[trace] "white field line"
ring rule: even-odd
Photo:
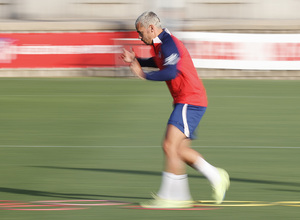
[[[21,145],[0,145],[0,148],[161,148],[161,146],[115,146],[39,146]],[[192,146],[192,148],[215,148],[234,149],[300,149],[300,145],[299,147],[279,146]]]
[[[129,94],[42,94],[44,95],[36,94],[29,94],[27,95],[15,94],[13,95],[0,95],[0,97],[135,97],[152,96],[156,96],[160,97],[165,95],[147,95]]]
[[[158,97],[169,96],[169,94],[156,95],[150,94],[140,95],[142,94],[24,94],[2,94],[0,97]],[[270,99],[300,99],[300,96],[208,96],[208,98],[251,98]]]

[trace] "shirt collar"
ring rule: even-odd
[[[155,38],[153,40],[153,44],[159,44],[163,42],[161,40],[165,34],[167,34],[171,35],[170,31],[166,28],[164,28],[162,32]]]

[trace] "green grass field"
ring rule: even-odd
[[[163,165],[163,156],[160,147],[167,121],[172,108],[172,100],[164,83],[143,81],[136,79],[102,78],[40,78],[36,79],[2,78],[0,82],[0,211],[0,220],[20,219],[67,220],[122,219],[126,220],[157,219],[214,219],[247,220],[270,219],[274,220],[299,218],[300,208],[300,179],[299,172],[300,134],[300,81],[244,80],[204,80],[209,100],[209,106],[198,130],[198,139],[193,142],[195,149],[202,153],[210,163],[225,168],[231,176],[231,187],[225,200],[236,202],[223,204],[246,204],[241,201],[258,201],[254,204],[272,204],[272,206],[231,206],[208,210],[174,211],[128,209],[121,205],[111,206],[54,206],[40,207],[33,201],[58,200],[115,200],[134,204],[150,198],[150,193],[158,189]],[[188,168],[191,192],[195,200],[210,200],[211,189],[207,181],[192,169]],[[294,202],[298,207],[275,205],[272,203],[281,201]],[[53,210],[66,207],[86,207],[81,210]],[[43,208],[51,209],[46,211],[38,210]]]

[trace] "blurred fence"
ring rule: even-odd
[[[149,10],[154,10],[166,18],[170,18],[186,20],[211,19],[300,19],[300,15],[298,12],[300,5],[300,1],[296,0],[162,0],[81,0],[0,0],[0,15],[2,19],[18,19],[45,20],[86,19],[105,19],[120,20],[135,19],[142,11]]]
[[[171,29],[195,31],[199,30],[230,31],[282,31],[286,32],[291,31],[298,31],[299,26],[300,14],[298,11],[300,4],[300,0],[162,0],[65,0],[0,0],[0,31],[28,31],[74,29],[85,29],[100,29],[105,30],[110,29],[133,29],[133,23],[139,14],[147,10],[153,10],[160,16],[164,24]],[[70,25],[70,21],[72,24],[76,21],[77,25]]]
[[[121,46],[138,45],[139,52],[144,53],[148,50],[138,44],[134,30],[134,22],[138,15],[147,10],[153,10],[161,17],[163,24],[176,34],[186,45],[189,49],[199,73],[204,78],[265,78],[288,79],[300,79],[300,27],[299,0],[163,0],[48,0],[0,0],[0,76],[132,76],[118,58]]]

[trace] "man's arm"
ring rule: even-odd
[[[135,58],[135,55],[133,51],[129,52],[124,49],[124,52],[123,57],[131,57],[130,58],[131,63],[130,67],[132,72],[140,78],[149,80],[158,81],[167,81],[176,78],[178,72],[177,68],[177,64],[180,59],[180,57],[179,52],[175,43],[173,40],[169,40],[169,41],[162,45],[161,50],[162,56],[164,57],[163,66],[164,66],[161,70],[157,71],[153,71],[148,73],[143,72],[142,67],[141,69],[142,64],[147,64],[148,65],[155,64],[153,58],[143,60]]]
[[[171,55],[164,59],[164,68],[158,71],[154,71],[146,73],[144,72],[143,71],[140,64],[141,64],[138,59],[136,59],[131,63],[130,67],[133,73],[139,77],[143,79],[151,80],[156,81],[167,81],[176,78],[178,72],[177,69],[177,64],[180,58],[179,57],[179,53],[172,53]]]
[[[147,80],[160,81],[166,81],[171,80],[175,78],[176,78],[177,74],[177,70],[176,65],[171,65],[173,66],[168,66],[163,69],[158,71],[154,71],[147,73],[145,73],[145,77]]]
[[[128,63],[132,63],[136,58],[138,62],[139,62],[142,67],[153,67],[157,68],[157,66],[155,62],[153,57],[147,58],[142,58],[136,57],[134,51],[132,49],[129,51],[125,49],[123,49],[123,54],[122,52],[121,58],[122,58],[124,62]]]
[[[171,39],[161,45],[161,51],[163,58],[164,56],[163,64],[163,68],[160,70],[147,73],[145,73],[145,76],[147,80],[161,81],[167,81],[176,78],[177,74],[178,74],[177,65],[180,59],[180,55],[177,47],[175,43],[172,39]]]
[[[157,68],[157,66],[155,62],[153,57],[149,57],[151,58],[137,58],[138,61],[142,67],[152,67]]]

